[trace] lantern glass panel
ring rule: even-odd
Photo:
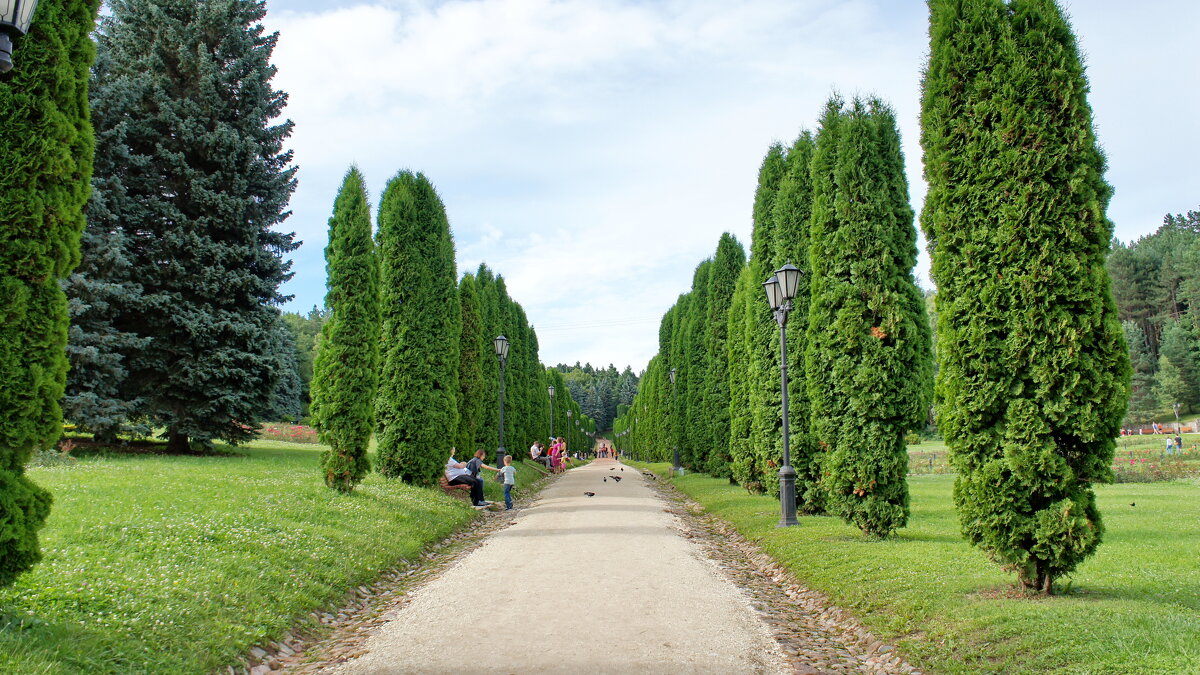
[[[784,304],[783,291],[777,277],[773,276],[764,283],[763,287],[767,297],[770,308],[774,310],[778,309]]]
[[[776,275],[782,288],[784,301],[794,299],[797,294],[801,271],[789,262],[777,271]]]
[[[13,27],[22,35],[28,32],[38,0],[0,0],[0,23],[9,24]]]
[[[509,348],[507,338],[502,335],[494,339],[494,346],[495,352],[499,357],[503,359],[507,358]]]

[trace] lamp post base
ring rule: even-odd
[[[781,519],[776,527],[788,527],[798,525],[796,514],[795,481],[796,473],[791,466],[785,464],[779,471],[780,482]]]

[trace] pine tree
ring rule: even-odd
[[[931,6],[931,51],[923,82],[922,137],[928,191],[921,220],[932,255],[932,274],[938,288],[938,421],[958,474],[954,494],[964,537],[1004,567],[1016,571],[1023,586],[1051,593],[1055,579],[1072,571],[1099,546],[1104,530],[1091,484],[1110,480],[1115,438],[1127,404],[1130,366],[1104,263],[1113,229],[1105,215],[1111,190],[1102,177],[1106,163],[1094,136],[1083,68],[1072,32],[1059,7],[1052,0],[933,0]]]
[[[415,484],[435,483],[448,454],[447,439],[458,426],[459,346],[462,319],[457,290],[454,246],[442,201],[424,175],[403,170],[387,184],[379,207],[378,252],[381,270],[381,303],[383,358],[376,408],[379,472]]]
[[[113,441],[120,432],[149,434],[149,427],[134,420],[139,416],[139,399],[128,400],[122,393],[127,371],[125,363],[129,355],[145,347],[149,340],[132,332],[121,331],[114,324],[116,309],[136,301],[141,293],[141,286],[133,280],[134,275],[124,248],[124,234],[98,214],[97,198],[104,190],[98,188],[88,206],[88,224],[83,234],[81,264],[61,285],[67,295],[71,324],[68,335],[67,351],[70,364],[65,395],[62,402],[64,419],[76,425],[79,430],[91,432],[98,441]]]
[[[906,431],[922,426],[931,392],[930,335],[922,296],[911,273],[917,258],[916,238],[895,117],[889,107],[877,100],[852,102],[846,109],[836,97],[826,108],[812,161],[811,298],[806,365],[813,423],[818,439],[828,451],[822,463],[828,510],[872,536],[884,537],[907,524],[908,510]]]
[[[372,235],[369,200],[363,176],[357,167],[351,167],[345,176],[333,207],[326,250],[327,293],[325,303],[330,313],[322,326],[319,350],[314,362],[311,415],[321,441],[330,447],[322,454],[321,470],[326,486],[348,493],[364,478],[369,469],[367,451],[374,421],[374,408],[380,357],[379,267]]]
[[[1162,330],[1160,349],[1160,364],[1164,356],[1170,362],[1179,380],[1170,387],[1170,400],[1161,402],[1168,405],[1180,404],[1182,411],[1191,411],[1200,401],[1200,374],[1197,369],[1200,362],[1200,345],[1195,334],[1195,327],[1191,318],[1187,317],[1182,319],[1168,322]]]
[[[806,131],[799,136],[788,152],[787,170],[780,182],[778,193],[774,201],[772,217],[775,224],[774,270],[789,262],[801,270],[800,280],[788,319],[788,347],[790,450],[792,465],[796,472],[796,496],[800,512],[812,514],[824,512],[825,491],[821,483],[821,453],[810,428],[810,415],[805,367],[811,271],[809,263],[810,227],[812,204],[812,181],[810,168],[814,146],[812,134]]]
[[[270,87],[276,69],[269,62],[278,36],[263,31],[263,0],[114,0],[97,38],[107,64],[94,80],[100,151],[122,179],[102,196],[124,235],[130,262],[144,291],[136,301],[118,308],[117,329],[151,338],[145,347],[126,358],[128,398],[141,397],[145,412],[155,424],[166,427],[171,451],[186,451],[190,439],[206,446],[215,437],[237,443],[254,437],[258,421],[268,413],[279,375],[279,359],[273,357],[280,285],[290,277],[283,255],[297,247],[292,235],[273,229],[289,216],[286,206],[295,187],[295,169],[283,145],[293,123],[279,120],[287,95]]]
[[[731,477],[729,444],[730,436],[730,402],[732,398],[729,363],[729,341],[730,337],[729,316],[739,273],[745,264],[745,250],[732,234],[724,233],[720,238],[709,279],[706,353],[705,357],[706,387],[704,399],[708,452],[705,469],[711,476],[723,478]]]
[[[1129,348],[1132,370],[1130,401],[1127,416],[1130,422],[1135,425],[1140,425],[1151,421],[1160,413],[1161,407],[1159,403],[1155,376],[1158,364],[1151,357],[1145,335],[1138,322],[1130,320],[1122,322],[1125,340]]]
[[[297,351],[294,338],[286,322],[279,316],[275,328],[275,340],[272,345],[271,357],[277,361],[273,367],[277,374],[276,384],[272,393],[268,409],[264,414],[264,418],[268,420],[296,423],[300,421],[303,409],[300,372],[297,360]]]
[[[42,0],[28,35],[20,38],[18,67],[0,78],[0,186],[0,292],[5,307],[0,313],[0,424],[0,587],[6,586],[41,559],[37,535],[49,512],[52,497],[23,473],[34,451],[51,446],[62,433],[60,402],[65,387],[68,320],[67,301],[59,283],[79,261],[79,247],[93,164],[93,134],[88,112],[88,70],[95,54],[90,34],[97,11],[97,0]]]

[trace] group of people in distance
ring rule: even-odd
[[[484,497],[484,482],[480,474],[483,470],[496,471],[497,479],[503,481],[506,510],[513,510],[511,491],[515,483],[515,467],[512,463],[512,455],[505,455],[503,459],[504,466],[498,468],[487,465],[483,460],[486,453],[481,449],[477,450],[472,458],[466,462],[460,462],[455,457],[456,449],[452,448],[445,469],[445,475],[449,485],[469,485],[471,489],[471,497],[472,505],[477,508],[485,508],[491,505]]]
[[[571,459],[568,455],[566,441],[562,436],[553,439],[548,451],[541,441],[535,441],[530,448],[530,454],[533,461],[543,465],[553,473],[560,473],[565,470],[565,463]]]

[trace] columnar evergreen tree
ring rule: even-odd
[[[821,483],[821,451],[810,429],[810,415],[805,367],[811,272],[809,263],[810,227],[812,204],[812,181],[810,169],[814,144],[811,133],[804,131],[788,151],[787,167],[774,202],[772,215],[775,226],[773,270],[789,262],[801,270],[800,280],[788,319],[788,349],[790,448],[792,465],[796,472],[796,493],[799,511],[803,513],[821,513],[824,509],[824,488]]]
[[[705,359],[709,339],[708,322],[708,284],[713,260],[707,259],[700,264],[695,271],[688,309],[682,328],[685,335],[684,355],[686,379],[683,390],[683,399],[685,403],[684,442],[681,462],[693,470],[704,470],[710,449],[707,436],[707,412],[704,402],[704,393],[707,386],[707,375]]]
[[[42,0],[29,34],[21,39],[18,68],[0,78],[0,184],[0,293],[5,307],[0,313],[0,426],[0,587],[6,586],[41,559],[37,535],[49,512],[52,497],[24,474],[24,467],[35,450],[51,446],[61,434],[60,400],[64,391],[67,366],[66,351],[68,323],[67,302],[59,283],[79,261],[79,245],[93,164],[93,136],[88,110],[88,71],[95,51],[89,36],[96,16],[97,0]]]
[[[331,314],[322,326],[320,346],[314,364],[311,416],[321,442],[330,447],[322,454],[321,470],[326,486],[342,492],[349,492],[364,478],[369,468],[367,452],[374,421],[374,407],[380,358],[380,304],[379,270],[372,233],[369,200],[363,176],[356,166],[347,172],[334,203],[326,252],[327,291],[325,305]]]
[[[777,228],[774,218],[774,206],[781,182],[787,171],[786,152],[780,144],[774,144],[769,150],[760,169],[753,211],[754,223],[751,246],[749,294],[746,304],[749,365],[747,375],[749,380],[751,420],[749,446],[757,472],[757,480],[769,495],[776,496],[780,493],[778,474],[782,460],[782,420],[779,359],[778,327],[760,285],[778,270],[775,259]]]
[[[445,461],[447,436],[458,427],[459,345],[462,318],[457,291],[454,246],[442,201],[424,175],[403,170],[387,184],[379,208],[378,253],[381,270],[382,366],[376,404],[377,440],[380,473],[416,484],[434,484]]]
[[[1083,68],[1073,34],[1058,5],[1051,0],[935,0],[931,1],[931,51],[923,82],[922,127],[925,172],[929,187],[921,222],[932,253],[932,275],[938,286],[938,420],[958,474],[954,494],[964,536],[1007,569],[1016,571],[1023,586],[1051,593],[1055,579],[1070,572],[1097,549],[1104,531],[1091,484],[1110,480],[1115,439],[1128,397],[1130,366],[1104,263],[1113,229],[1105,214],[1111,190],[1102,177],[1106,165],[1094,134]]]
[[[460,360],[458,405],[460,420],[454,444],[466,454],[479,447],[476,440],[480,437],[480,423],[484,416],[483,411],[485,379],[483,358],[491,354],[484,351],[489,339],[485,337],[478,289],[474,275],[469,273],[463,276],[459,283],[459,293],[462,316],[462,325],[460,343]]]
[[[877,100],[853,102],[845,110],[836,98],[826,108],[812,163],[811,298],[806,365],[814,428],[827,453],[823,463],[828,509],[872,536],[884,537],[907,523],[908,508],[906,432],[923,425],[931,391],[930,335],[922,295],[911,274],[918,254],[897,125],[891,109]]]
[[[482,336],[483,342],[480,348],[480,367],[483,374],[484,383],[479,402],[481,415],[473,448],[486,448],[494,447],[498,439],[498,407],[499,373],[494,352],[493,341],[503,330],[504,308],[496,275],[486,264],[481,264],[475,273],[483,330]]]
[[[273,229],[288,217],[286,206],[295,187],[295,169],[283,144],[293,124],[280,118],[287,95],[270,87],[276,69],[269,62],[278,35],[264,32],[265,4],[260,0],[114,0],[97,38],[107,66],[96,74],[94,104],[101,133],[99,151],[116,157],[114,170],[123,173],[118,187],[102,196],[125,235],[129,257],[144,291],[138,300],[118,309],[117,328],[150,337],[148,344],[128,358],[127,397],[141,397],[144,410],[154,423],[166,428],[172,451],[187,450],[190,439],[206,445],[214,437],[237,443],[253,437],[258,421],[269,412],[280,361],[273,356],[280,284],[291,276],[283,256],[297,246],[291,235]]]
[[[730,412],[731,390],[729,360],[729,316],[739,273],[745,264],[745,250],[732,234],[724,233],[720,238],[709,278],[708,295],[707,337],[705,360],[705,385],[704,399],[706,443],[709,449],[705,470],[715,477],[730,477]]]
[[[758,493],[763,489],[755,456],[750,449],[751,414],[750,399],[750,333],[747,326],[750,314],[746,305],[756,300],[755,292],[760,288],[753,277],[758,266],[748,262],[739,273],[730,305],[727,328],[728,336],[727,350],[728,362],[730,437],[728,443],[731,478],[749,491]]]

